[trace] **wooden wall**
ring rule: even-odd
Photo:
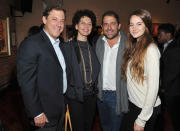
[[[15,61],[16,57],[17,56],[13,55],[9,57],[4,57],[0,58],[0,91],[4,88],[5,88],[9,85],[15,82],[16,78],[16,63]]]
[[[16,81],[16,47],[11,47],[11,55],[9,56],[0,56],[0,91]],[[10,5],[11,3],[12,5],[11,0],[0,0],[0,16],[3,17],[10,17],[10,32],[15,32],[15,18],[11,17],[10,10]]]

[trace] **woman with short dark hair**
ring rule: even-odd
[[[71,60],[72,77],[69,83],[68,89],[66,95],[68,99],[69,108],[73,131],[91,131],[92,129],[95,116],[96,108],[97,81],[99,70],[99,63],[95,53],[94,48],[90,45],[92,45],[90,39],[88,39],[92,31],[96,24],[96,18],[93,12],[89,10],[79,10],[74,15],[72,20],[73,26],[75,30],[74,32],[74,36],[73,40],[67,43],[67,46],[69,46],[69,52],[67,52],[67,57],[68,55],[70,62]]]

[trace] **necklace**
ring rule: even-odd
[[[90,49],[89,44],[88,47],[88,53],[89,59],[90,73],[90,79],[91,80],[87,81],[87,77],[85,65],[84,57],[82,51],[80,47],[79,42],[77,42],[78,44],[79,49],[81,57],[83,70],[84,76],[84,80],[85,84],[90,85],[92,82],[92,63]]]

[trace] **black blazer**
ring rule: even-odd
[[[67,53],[66,56],[68,57],[67,59],[71,66],[71,77],[68,82],[68,91],[67,89],[66,95],[68,98],[83,102],[83,90],[84,86],[83,83],[83,77],[80,70],[80,64],[81,60],[79,48],[77,44],[76,40],[73,40],[65,44],[66,45],[65,52]],[[92,81],[94,84],[94,94],[97,94],[98,90],[97,89],[97,84],[98,76],[100,69],[100,65],[96,55],[95,52],[94,48],[90,45],[90,49],[92,60],[92,70],[93,68],[92,77]]]
[[[160,88],[161,92],[163,92],[165,96],[175,96],[180,95],[180,47],[179,43],[175,40],[173,40],[168,46],[164,52],[163,53],[161,57],[160,62],[161,68],[160,66],[161,71],[161,75],[162,87]]]
[[[21,44],[18,50],[17,57],[17,72],[19,84],[21,88],[23,98],[25,106],[26,107],[28,116],[32,119],[38,115],[43,112],[45,113],[49,121],[48,125],[55,125],[58,121],[62,114],[64,109],[63,83],[63,71],[53,47],[48,37],[43,30],[40,33],[24,40]],[[62,43],[61,42],[60,46],[63,53],[64,51]],[[66,63],[67,69],[66,71],[68,75],[68,65]],[[64,56],[65,57],[65,61],[66,61],[66,57]]]

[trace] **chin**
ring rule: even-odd
[[[87,36],[91,33],[85,33],[82,35]]]
[[[133,38],[138,38],[142,35],[133,35],[132,34]]]
[[[139,38],[140,37],[134,36],[132,37],[135,39]]]
[[[107,39],[111,39],[112,37],[113,36],[109,36],[105,35],[105,36]]]
[[[53,36],[59,37],[61,33],[58,33]]]

